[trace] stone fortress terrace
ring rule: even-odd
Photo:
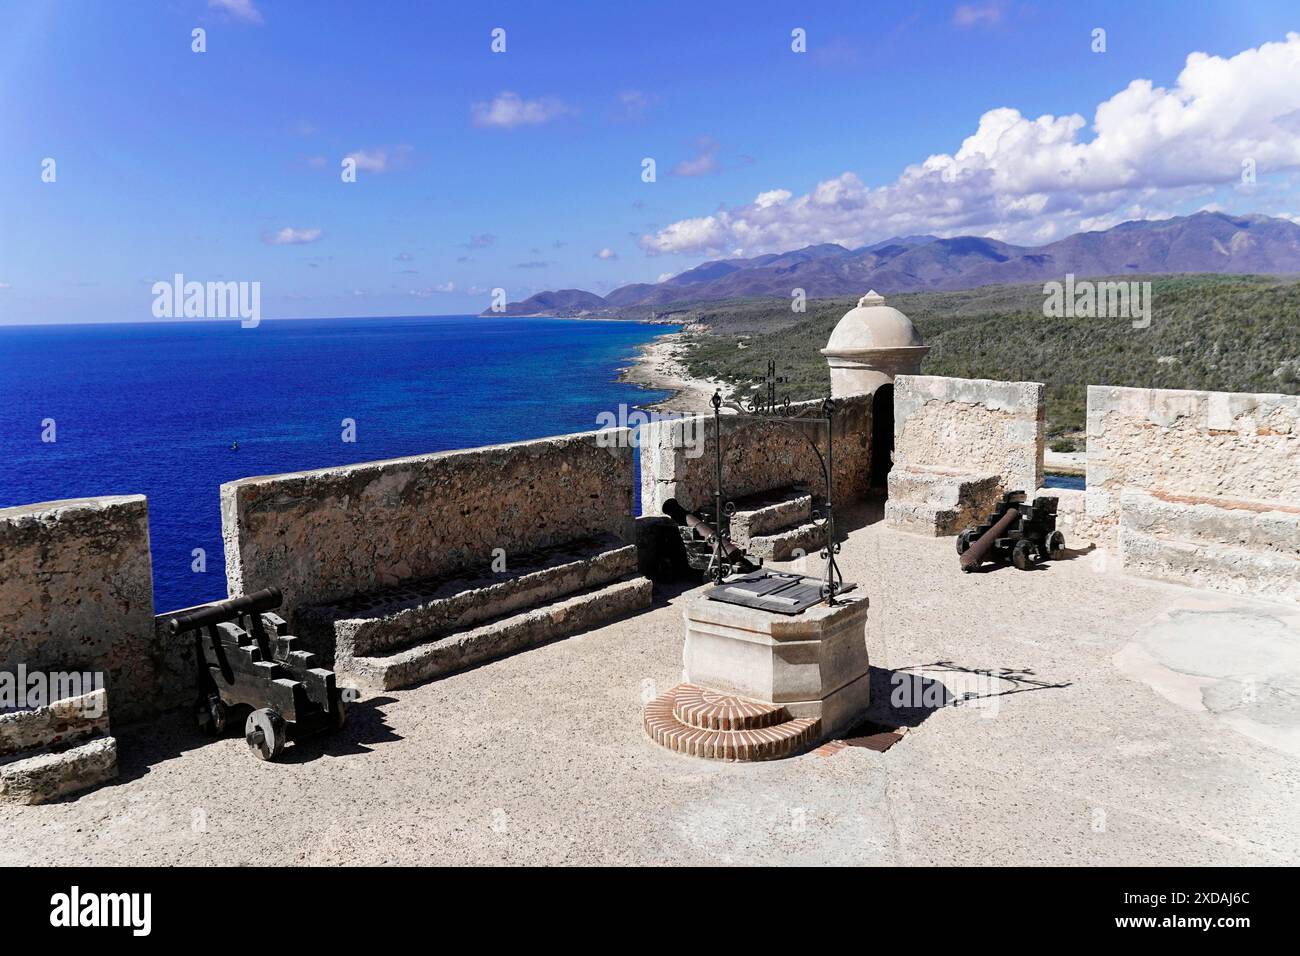
[[[866,605],[862,660],[870,690],[854,720],[786,757],[757,763],[695,758],[660,747],[645,732],[646,705],[683,681],[683,616],[705,588],[659,574],[665,500],[701,508],[711,496],[712,421],[699,421],[707,455],[693,457],[677,420],[641,426],[639,470],[625,429],[231,482],[220,491],[231,597],[277,586],[294,645],[359,690],[342,730],[293,742],[275,763],[253,760],[239,734],[205,739],[193,725],[194,650],[153,614],[145,500],[137,495],[0,509],[0,671],[94,671],[107,677],[97,717],[55,707],[0,714],[0,857],[2,864],[1083,864],[1296,864],[1300,856],[1300,397],[1090,387],[1086,490],[1043,489],[1043,386],[916,375],[925,346],[881,297],[867,295],[825,349],[835,384],[835,498],[842,574]],[[805,443],[764,420],[737,421],[727,430],[725,472],[737,535],[772,568],[822,572],[812,533],[822,480]],[[1009,489],[1057,496],[1066,553],[1030,568],[961,573],[953,541]]]

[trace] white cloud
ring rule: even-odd
[[[648,253],[726,254],[743,247],[749,254],[784,250],[807,243],[836,242],[852,246],[891,235],[927,232],[940,234],[979,233],[1013,241],[1034,242],[1124,219],[1123,211],[1137,207],[1154,216],[1213,188],[1240,182],[1243,159],[1254,159],[1259,177],[1300,167],[1300,34],[1290,33],[1284,41],[1264,44],[1227,59],[1194,52],[1170,89],[1140,78],[1096,107],[1091,127],[1079,114],[1028,119],[1011,107],[988,110],[954,154],[936,154],[905,168],[893,183],[871,189],[851,170],[817,184],[809,193],[795,197],[785,190],[768,190],[746,205],[676,222],[639,241]]]
[[[0,282],[0,290],[7,290],[12,288],[11,284],[6,282]]]
[[[546,97],[530,100],[523,99],[516,92],[502,91],[492,101],[474,103],[471,107],[471,115],[474,125],[482,127],[511,128],[526,125],[538,125],[554,119],[576,114],[576,110],[555,97]]]
[[[411,153],[411,146],[400,145],[395,147],[379,147],[357,150],[346,155],[345,159],[353,160],[358,171],[370,173],[385,173],[404,166]]]
[[[617,95],[620,108],[619,118],[626,119],[633,119],[640,116],[648,110],[652,105],[658,101],[658,97],[653,94],[648,94],[640,90],[629,89],[622,91]]]
[[[593,254],[595,258],[602,260],[617,260],[618,256],[610,247],[605,247]]]
[[[323,229],[317,228],[297,229],[293,227],[285,227],[277,231],[265,233],[262,238],[263,242],[273,245],[296,245],[312,243],[323,237]]]
[[[983,4],[962,4],[955,8],[952,20],[955,25],[963,27],[975,26],[981,23],[997,23],[1002,19],[1004,11],[1003,3],[996,1]]]
[[[254,5],[253,0],[208,0],[209,8],[218,9],[230,14],[233,18],[252,23],[263,23],[263,17]]]
[[[705,175],[715,172],[719,169],[716,156],[720,145],[710,137],[701,137],[697,142],[698,151],[695,157],[681,161],[674,165],[670,171],[672,175],[682,177],[692,177]]]
[[[408,291],[410,295],[423,298],[429,298],[436,294],[449,294],[455,292],[455,284],[451,280],[444,283],[418,290],[414,289]]]
[[[754,204],[759,208],[767,208],[784,202],[791,198],[793,194],[789,190],[781,189],[776,189],[760,193],[755,199]]]

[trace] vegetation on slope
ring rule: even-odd
[[[1121,278],[1153,282],[1151,327],[1137,330],[1123,318],[1045,318],[1042,285],[992,286],[957,292],[900,294],[887,299],[911,318],[931,350],[921,372],[959,377],[1040,381],[1046,383],[1049,433],[1058,434],[1083,429],[1088,384],[1235,391],[1300,393],[1300,281],[1260,276],[1186,275]],[[769,356],[776,359],[792,400],[827,394],[829,372],[821,352],[834,326],[857,298],[813,301],[793,325],[789,304],[776,300],[708,304],[678,316],[708,329],[708,334],[694,334],[685,360],[692,373],[744,385],[762,380]]]

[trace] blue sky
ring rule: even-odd
[[[598,292],[680,271],[708,258],[792,248],[816,241],[866,242],[906,232],[975,233],[1034,243],[1136,217],[1159,217],[1207,208],[1295,216],[1300,150],[1300,36],[1300,10],[1292,3],[672,3],[356,3],[273,0],[169,0],[153,3],[6,1],[0,14],[0,323],[149,320],[153,282],[182,272],[188,280],[260,280],[266,318],[480,312],[494,286],[514,301],[541,289],[578,287]],[[1256,164],[1258,181],[1243,187],[1237,172],[1244,158]],[[342,183],[340,162],[355,157],[358,181]],[[506,52],[491,52],[492,29],[506,30]],[[806,30],[807,53],[791,51],[794,28]],[[206,53],[191,51],[194,28],[206,30]],[[641,181],[645,157],[656,161],[656,182]],[[1105,53],[1092,51],[1095,28],[1105,29]],[[46,158],[55,159],[55,182],[41,181]]]

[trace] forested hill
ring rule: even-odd
[[[1055,434],[1083,429],[1088,384],[1235,391],[1300,393],[1300,282],[1272,277],[1208,275],[1126,276],[1124,281],[1152,281],[1151,327],[1136,330],[1126,318],[1045,318],[1043,285],[989,286],[958,292],[888,295],[888,303],[908,314],[931,349],[921,372],[961,377],[1041,381],[1047,385],[1049,431]],[[836,323],[857,300],[853,297],[809,302],[808,312],[794,325],[787,305],[770,301],[713,304],[688,316],[713,330],[713,334],[694,334],[686,363],[693,373],[740,383],[762,378],[768,356],[776,357],[792,399],[827,394],[830,373],[820,352]],[[776,330],[756,334],[733,331],[766,327]]]

